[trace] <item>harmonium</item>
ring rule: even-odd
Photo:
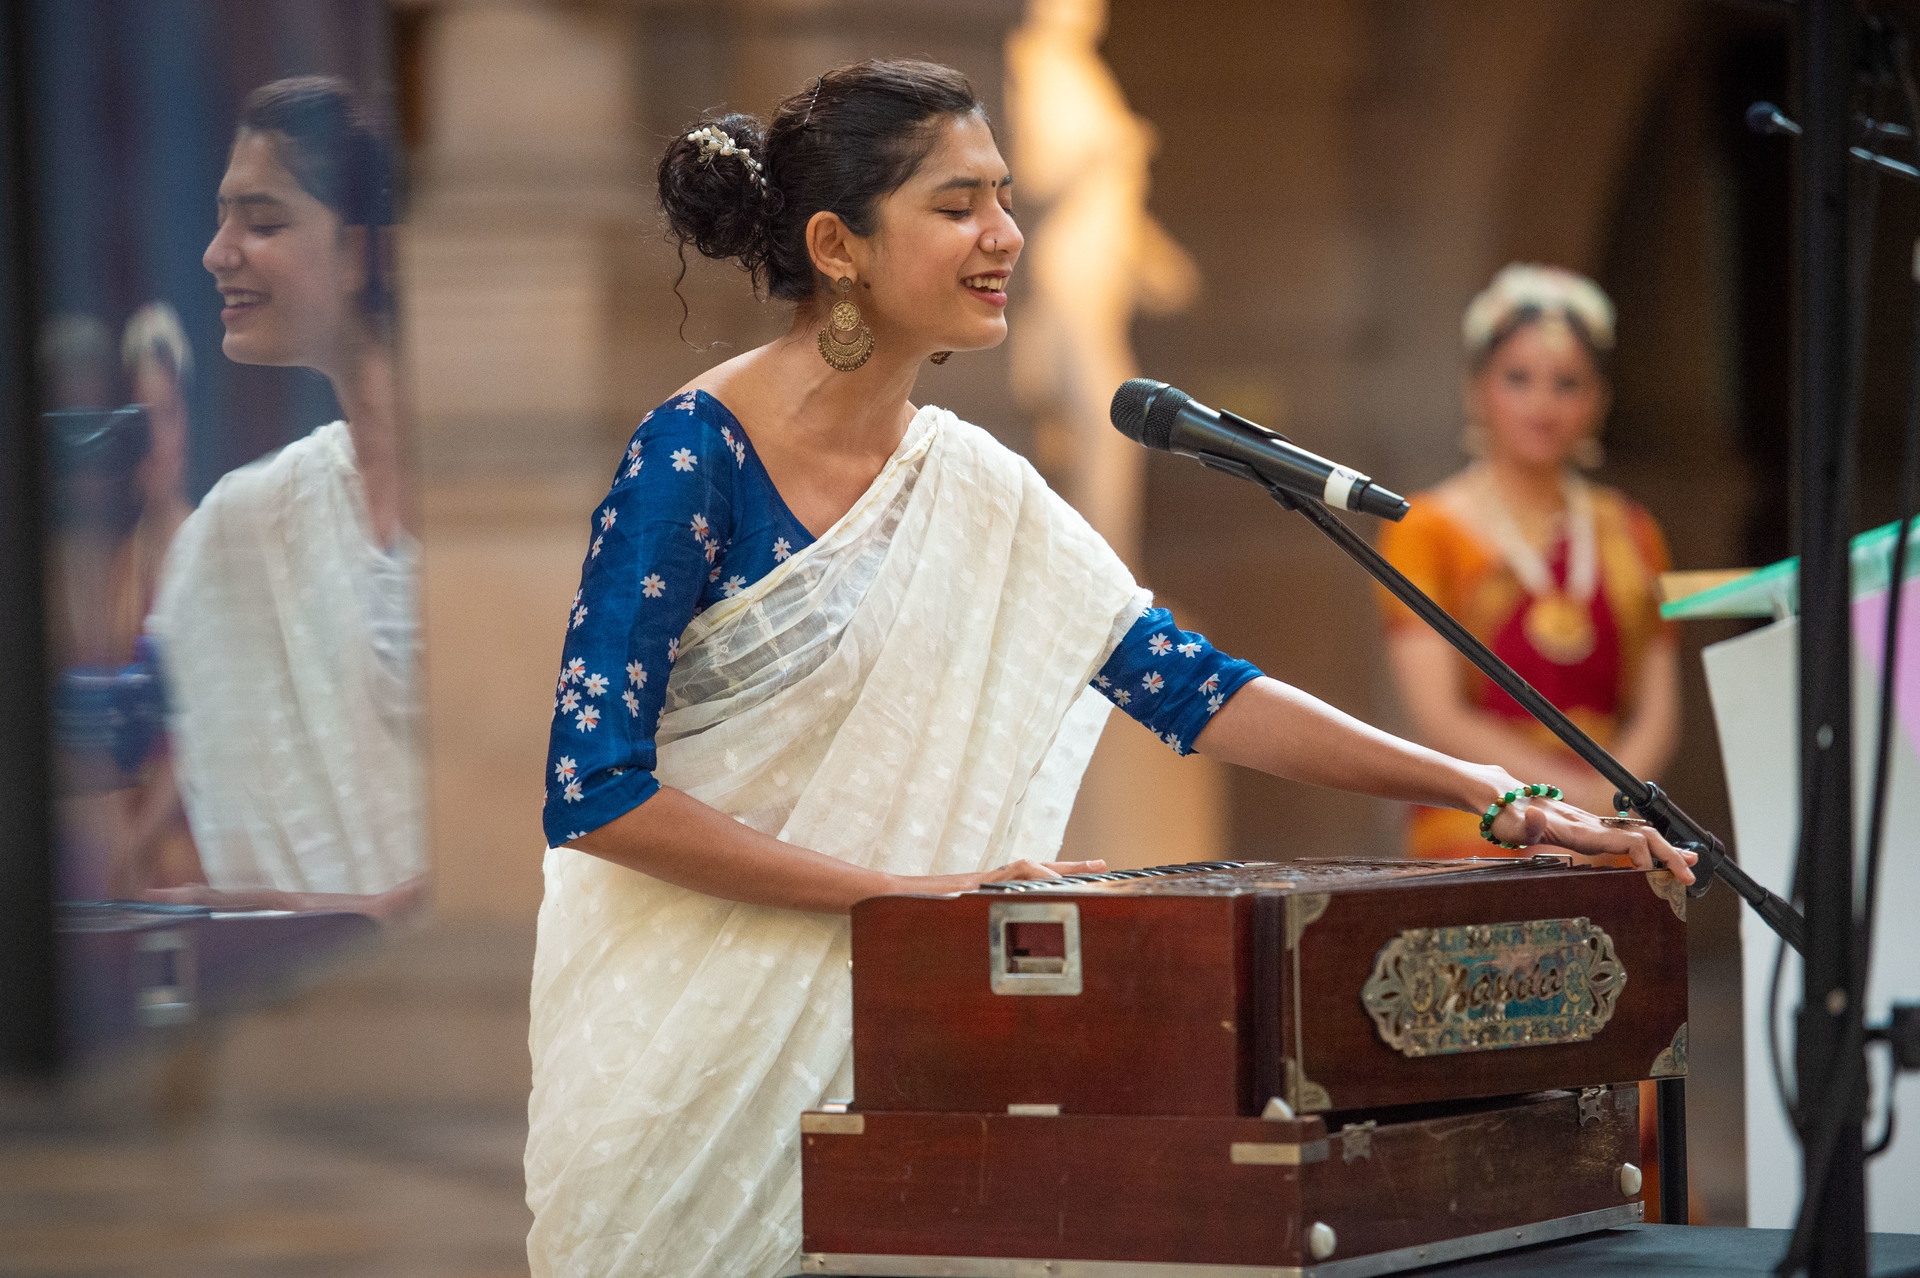
[[[1668,874],[1577,865],[1567,856],[1440,861],[1211,863],[995,884],[963,895],[874,897],[852,912],[854,1096],[801,1116],[805,1274],[954,1278],[1359,1278],[1590,1232],[1643,1219],[1638,1082],[1686,1072],[1685,890]]]

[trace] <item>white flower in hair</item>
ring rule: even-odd
[[[686,134],[686,140],[697,144],[700,148],[703,161],[710,162],[714,156],[737,156],[758,185],[764,189],[765,181],[761,163],[744,148],[737,145],[730,135],[716,126],[707,125]]]
[[[1463,319],[1463,337],[1467,351],[1477,354],[1521,311],[1529,309],[1576,319],[1592,342],[1601,350],[1610,350],[1614,344],[1615,309],[1603,290],[1589,278],[1566,269],[1531,263],[1513,263],[1502,269],[1487,288],[1472,300]]]

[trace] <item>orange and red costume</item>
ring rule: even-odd
[[[1593,636],[1590,652],[1568,665],[1543,653],[1527,635],[1524,618],[1533,600],[1490,537],[1481,532],[1470,502],[1457,491],[1443,489],[1415,494],[1405,520],[1385,526],[1379,548],[1390,561],[1602,745],[1610,747],[1630,709],[1642,662],[1652,641],[1669,633],[1671,624],[1659,619],[1655,580],[1671,562],[1662,533],[1650,514],[1618,491],[1594,485],[1592,493],[1598,579],[1588,606]],[[1479,836],[1476,816],[1458,811],[1415,807],[1409,831],[1409,855],[1438,858],[1490,855],[1496,851]],[[1455,669],[1469,705],[1503,720],[1547,748],[1575,757],[1482,673],[1461,659]],[[1380,591],[1389,633],[1423,625],[1408,608]],[[1557,585],[1567,585],[1569,539],[1564,536],[1543,555]]]

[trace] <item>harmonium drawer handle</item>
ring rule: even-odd
[[[864,1114],[858,1113],[809,1111],[801,1114],[801,1130],[804,1135],[864,1135]]]
[[[1075,902],[995,901],[989,905],[989,968],[992,993],[1003,995],[1079,995],[1083,991],[1079,909]]]
[[[1304,1142],[1232,1142],[1228,1151],[1231,1164],[1245,1166],[1303,1166],[1328,1160],[1330,1143],[1326,1138]]]

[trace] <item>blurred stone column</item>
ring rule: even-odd
[[[1036,462],[1137,574],[1141,572],[1146,452],[1111,427],[1108,404],[1120,383],[1140,374],[1130,332],[1136,312],[1164,314],[1186,309],[1196,297],[1200,280],[1192,259],[1148,212],[1149,163],[1157,142],[1151,125],[1133,112],[1099,49],[1107,24],[1107,0],[1028,0],[1025,21],[1007,37],[1007,108],[1017,185],[1023,204],[1043,210],[1031,225],[1022,268],[1024,302],[1012,317],[1012,382],[1020,405],[1035,418]],[[1123,715],[1114,713],[1091,762],[1068,830],[1064,855],[1071,859],[1103,858],[1118,866],[1220,859],[1227,821],[1222,767],[1198,755],[1182,760]],[[1171,599],[1160,597],[1186,628],[1199,628]]]
[[[541,771],[565,606],[576,586],[588,512],[599,496],[622,411],[616,381],[616,297],[622,257],[640,225],[633,12],[609,0],[451,0],[426,6],[418,36],[423,126],[404,253],[406,334],[426,499],[426,575],[432,799],[438,897],[445,915],[529,916],[539,897]]]
[[[600,469],[609,428],[612,290],[616,249],[640,223],[631,14],[623,4],[521,0],[447,4],[433,11],[423,40],[426,141],[416,163],[407,300],[415,395],[426,473],[433,484],[483,475],[556,477]]]

